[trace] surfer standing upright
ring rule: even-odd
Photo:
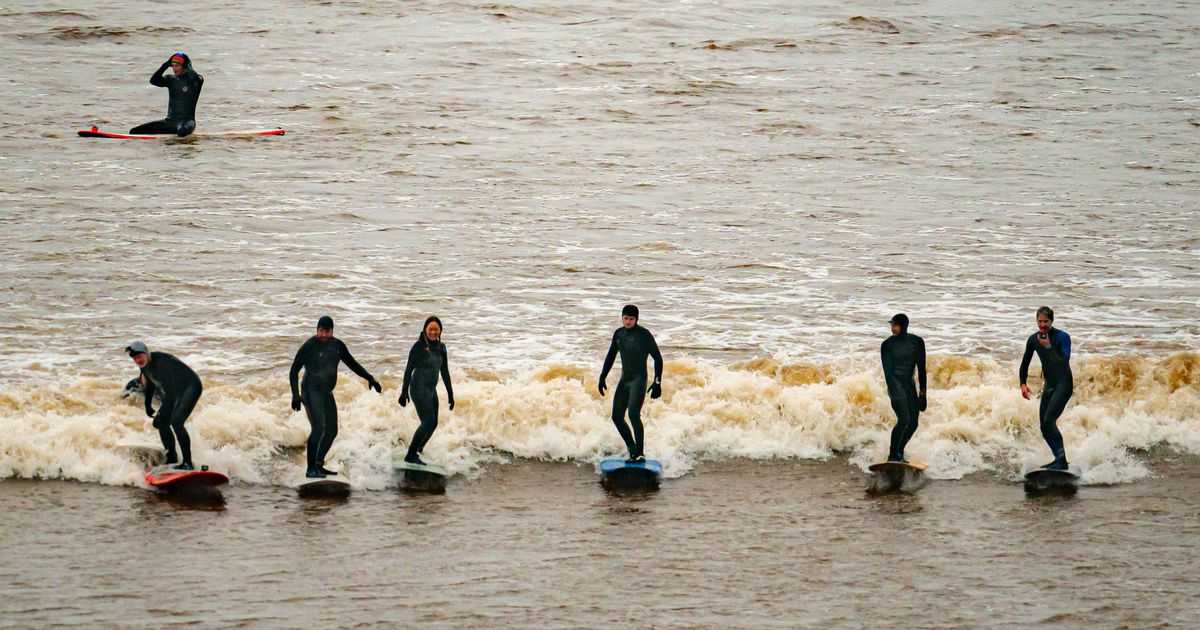
[[[168,88],[169,98],[167,115],[165,119],[145,123],[130,130],[130,135],[159,134],[174,134],[184,138],[195,130],[195,111],[204,80],[193,68],[189,57],[180,51],[175,53],[154,72],[150,79],[151,85]],[[164,76],[164,72],[169,67],[173,70],[173,75]]]
[[[299,411],[303,403],[310,425],[310,435],[307,442],[307,478],[320,478],[338,473],[324,468],[326,456],[338,432],[338,418],[336,401],[333,394],[337,381],[338,365],[344,362],[354,373],[367,381],[369,388],[381,393],[381,385],[351,355],[345,343],[333,336],[334,323],[331,317],[327,315],[319,318],[316,333],[303,344],[296,354],[289,375],[292,398],[291,406],[294,411]],[[298,377],[302,368],[304,372],[302,385],[298,388]]]
[[[448,354],[445,344],[441,341],[442,323],[438,317],[430,316],[426,320],[419,338],[410,349],[404,374],[401,392],[398,402],[403,408],[411,398],[421,423],[411,439],[404,461],[412,464],[427,465],[420,458],[420,454],[438,425],[439,400],[436,391],[437,382],[440,375],[446,389],[449,409],[454,410],[454,395],[448,365]]]
[[[1054,315],[1052,308],[1043,306],[1037,309],[1036,316],[1038,331],[1028,338],[1019,371],[1020,388],[1023,398],[1031,400],[1031,391],[1027,385],[1028,371],[1033,354],[1037,353],[1042,366],[1044,382],[1039,411],[1040,430],[1054,457],[1054,461],[1044,466],[1045,469],[1065,471],[1069,469],[1063,438],[1056,424],[1073,392],[1073,375],[1070,367],[1071,339],[1066,332],[1053,327]]]
[[[644,430],[640,415],[646,392],[650,393],[652,399],[660,398],[663,367],[663,360],[655,339],[649,331],[638,324],[640,310],[634,305],[625,305],[622,311],[622,326],[614,332],[598,383],[599,394],[603,397],[607,389],[606,378],[613,366],[618,352],[621,356],[622,375],[614,393],[612,418],[629,452],[629,462],[645,462]],[[647,390],[646,357],[653,357],[655,374],[653,382]],[[629,426],[624,420],[628,410]]]
[[[898,420],[892,431],[888,458],[888,462],[905,462],[904,455],[905,447],[917,430],[919,414],[926,407],[926,354],[925,343],[921,337],[908,333],[909,318],[902,312],[892,317],[890,321],[892,335],[881,344],[882,367],[891,404]],[[919,381],[919,393],[913,381],[914,369]]]

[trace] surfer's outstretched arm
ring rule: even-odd
[[[369,385],[373,388],[377,383],[373,376],[352,356],[345,343],[337,339],[338,347],[339,357],[343,363],[357,375],[367,381]]]

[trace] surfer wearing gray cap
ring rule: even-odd
[[[892,335],[881,344],[881,357],[883,371],[891,405],[898,419],[892,431],[888,458],[889,462],[904,462],[904,449],[917,430],[919,414],[926,408],[926,389],[927,383],[925,343],[921,337],[908,333],[909,319],[904,313],[898,313],[889,320]],[[913,379],[915,370],[919,381],[919,394]]]
[[[663,359],[653,335],[638,324],[640,314],[637,306],[630,304],[622,309],[622,326],[614,332],[598,383],[599,394],[603,397],[607,389],[606,380],[619,352],[621,357],[622,375],[614,393],[612,419],[628,450],[630,462],[644,462],[644,430],[640,415],[646,392],[650,394],[652,399],[660,398],[663,367]],[[654,358],[654,381],[647,390],[646,362],[648,357]],[[624,422],[627,411],[629,423]]]
[[[202,392],[202,385],[197,373],[173,355],[163,352],[151,352],[143,341],[134,341],[125,348],[126,352],[139,367],[145,384],[144,401],[146,414],[153,419],[153,426],[158,430],[165,450],[168,464],[178,464],[177,470],[193,470],[189,435],[184,425],[192,412]],[[156,413],[151,406],[156,392],[161,394],[162,403]],[[181,463],[176,451],[176,440],[183,458]]]
[[[299,411],[303,403],[311,428],[307,444],[307,465],[306,478],[321,478],[338,473],[324,468],[326,456],[338,432],[338,419],[336,401],[333,394],[336,384],[339,364],[344,363],[357,375],[366,380],[369,388],[378,393],[382,391],[381,385],[351,355],[345,343],[333,336],[334,322],[327,314],[318,320],[316,334],[308,339],[296,353],[289,375],[292,398],[291,406],[294,411]],[[304,372],[303,380],[298,388],[298,378],[302,368]]]

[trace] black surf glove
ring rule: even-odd
[[[661,385],[660,383],[653,383],[647,391],[650,395],[651,399],[656,399],[660,398],[662,394]]]
[[[408,401],[408,397],[406,393],[404,393],[399,397],[398,402],[401,407],[405,407],[406,406]]]
[[[161,424],[162,420],[160,415],[153,416],[152,427],[157,429],[161,428]]]
[[[925,392],[921,392],[918,401],[919,411],[923,412],[926,411],[927,405],[927,397]]]
[[[291,402],[291,406],[292,410],[298,412],[301,408],[301,397],[293,395]]]
[[[455,402],[453,396],[449,396],[448,400],[448,404],[449,410],[453,410],[455,406]]]
[[[604,396],[607,389],[605,379],[601,378],[598,384],[598,390],[601,396]]]
[[[380,383],[372,378],[369,380],[368,385],[369,389],[372,389],[378,393],[382,393],[382,389]]]

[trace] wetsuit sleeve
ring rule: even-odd
[[[881,360],[883,372],[885,379],[885,384],[891,392],[893,388],[894,368],[890,346],[894,338],[890,338],[881,343]]]
[[[664,365],[661,353],[654,337],[648,330],[646,334],[649,344],[649,355],[653,358],[655,366],[654,370],[655,372],[654,383],[661,383]]]
[[[298,379],[300,371],[306,362],[307,356],[311,346],[310,341],[306,341],[297,352],[289,373],[289,380],[293,398],[299,397]]]
[[[1065,361],[1069,361],[1071,353],[1071,341],[1068,333],[1060,331],[1059,340],[1060,342],[1059,349]]]
[[[372,383],[375,379],[358,363],[350,353],[347,346],[339,340],[339,356],[342,362],[346,364],[355,374]]]
[[[168,80],[163,77],[163,72],[167,69],[170,64],[170,59],[161,65],[155,73],[151,76],[150,81],[151,84],[158,87],[168,87]]]
[[[412,375],[416,368],[419,358],[418,351],[420,342],[416,342],[410,350],[403,378],[401,396],[407,396],[408,394]]]
[[[152,403],[156,390],[155,386],[152,380],[148,378],[144,378],[144,405],[147,416],[152,416],[154,412],[152,407]]]
[[[600,379],[602,381],[606,379],[614,364],[618,351],[618,344],[617,342],[619,331],[614,332],[612,340],[604,362]]]
[[[1027,342],[1023,358],[1019,370],[1019,380],[1021,385],[1025,385],[1027,382],[1029,366],[1033,355],[1035,351],[1036,340],[1034,335],[1031,335]]]
[[[441,349],[442,355],[441,375],[447,392],[448,400],[452,401],[454,398],[450,374],[448,367],[448,352],[443,344]]]
[[[916,356],[916,365],[918,374],[919,388],[921,392],[926,391],[927,383],[926,360],[926,347],[923,339],[919,339]]]
[[[199,100],[201,91],[203,87],[204,80],[203,76],[196,74],[195,83],[195,89],[194,89],[191,101],[191,107],[194,112]]]

